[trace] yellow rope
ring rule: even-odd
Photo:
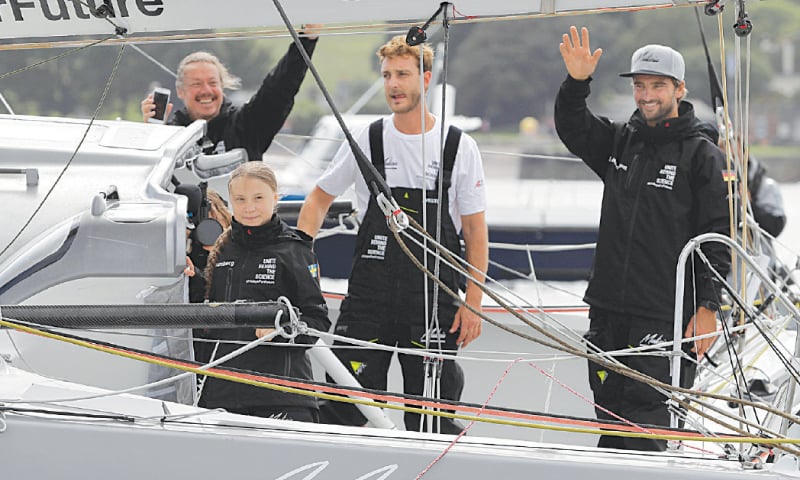
[[[344,396],[279,385],[257,380],[244,378],[215,371],[210,371],[115,348],[98,344],[87,340],[73,338],[0,319],[1,326],[90,349],[152,364],[241,383],[263,388],[267,388],[288,393],[292,393],[330,400],[385,408],[424,415],[433,415],[448,418],[502,425],[566,432],[601,435],[683,441],[691,441],[719,443],[800,444],[800,439],[787,439],[752,437],[702,437],[676,434],[672,435],[608,430],[597,428],[571,427],[503,419],[430,410],[402,405],[396,405],[365,399],[357,399]]]

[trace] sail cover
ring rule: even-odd
[[[221,29],[283,27],[283,22],[272,0],[266,0],[0,0],[0,39],[24,39],[60,36],[103,36],[115,34],[115,26],[124,27],[128,34],[150,34],[207,29]],[[304,23],[347,24],[351,25],[390,21],[425,21],[439,8],[440,0],[282,0],[282,5],[294,26]],[[582,12],[667,7],[705,4],[707,0],[505,0],[498,2],[483,0],[455,0],[447,14],[461,18],[478,18],[573,14]],[[109,11],[108,18],[99,18],[93,14],[99,10]]]

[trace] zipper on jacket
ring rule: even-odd
[[[632,250],[631,246],[637,221],[638,208],[642,191],[642,187],[638,182],[634,187],[634,199],[629,222],[626,241],[627,245],[623,270],[623,276],[619,284],[623,286],[627,284],[629,276],[631,254]],[[628,171],[628,176],[625,183],[625,190],[630,191],[634,180],[634,176],[638,171],[642,162],[640,159],[641,151],[633,155]],[[627,288],[622,287],[621,290],[621,300],[624,310],[627,303]]]
[[[228,266],[226,274],[225,293],[224,297],[226,302],[231,302],[232,300],[231,293],[232,295],[233,275],[233,268]]]
[[[638,166],[641,162],[640,161],[640,153],[635,153],[632,157],[628,169],[625,183],[625,187],[626,191],[631,189],[631,185],[638,170]],[[636,196],[637,200],[639,194],[637,191]]]

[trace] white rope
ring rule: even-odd
[[[7,101],[5,97],[0,92],[0,100],[8,112],[8,113],[12,115],[16,115],[9,103]]]
[[[173,71],[153,57],[147,53],[135,44],[133,43],[129,43],[130,47],[142,55],[147,59],[163,70],[174,78],[177,78],[177,73]]]

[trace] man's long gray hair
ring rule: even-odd
[[[202,51],[198,51],[188,55],[182,59],[178,67],[176,82],[176,87],[181,90],[184,86],[183,81],[184,77],[184,73],[186,66],[193,63],[202,62],[209,63],[215,66],[219,73],[221,81],[221,87],[224,89],[235,90],[241,87],[241,79],[231,74],[223,63],[214,55],[208,52]]]

